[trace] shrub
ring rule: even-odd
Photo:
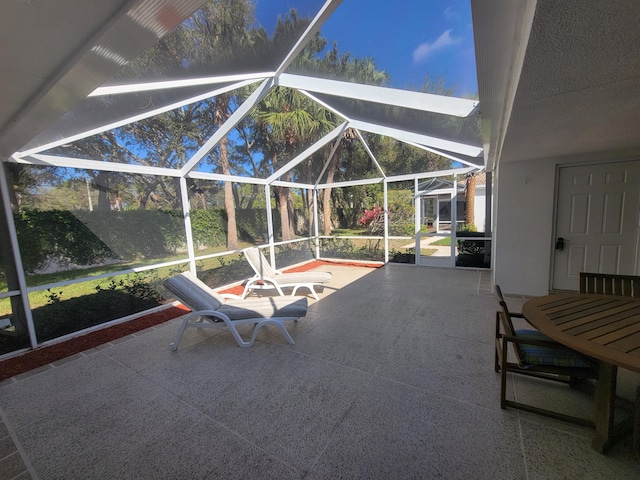
[[[365,227],[371,235],[382,235],[384,231],[384,210],[380,207],[376,205],[370,210],[366,209],[363,216],[358,220],[358,224]]]

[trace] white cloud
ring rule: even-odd
[[[430,56],[435,52],[449,46],[462,42],[462,37],[455,37],[451,36],[451,28],[442,33],[434,42],[430,43],[429,42],[420,44],[412,53],[414,63],[424,62]]]
[[[450,6],[444,10],[444,15],[446,19],[459,19],[459,15],[460,16],[458,12],[454,7]]]

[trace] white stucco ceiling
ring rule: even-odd
[[[473,0],[473,11],[481,111],[486,154],[490,165],[497,161],[506,162],[558,157],[579,157],[586,154],[615,154],[626,157],[640,155],[640,137],[638,126],[640,119],[640,32],[638,25],[640,2],[630,0],[607,2],[584,2],[579,0],[497,1]],[[509,108],[509,95],[513,98],[513,107]],[[500,143],[500,129],[505,140]]]

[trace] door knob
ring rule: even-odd
[[[564,248],[565,242],[563,237],[558,237],[556,241],[556,245],[555,246],[556,250],[558,250],[562,251]]]

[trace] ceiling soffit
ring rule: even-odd
[[[637,132],[640,115],[640,62],[638,58],[638,31],[637,20],[640,16],[640,2],[591,2],[538,0],[524,61],[502,152],[502,161],[520,161],[544,158],[577,157],[617,152],[625,156],[640,155],[640,136]]]

